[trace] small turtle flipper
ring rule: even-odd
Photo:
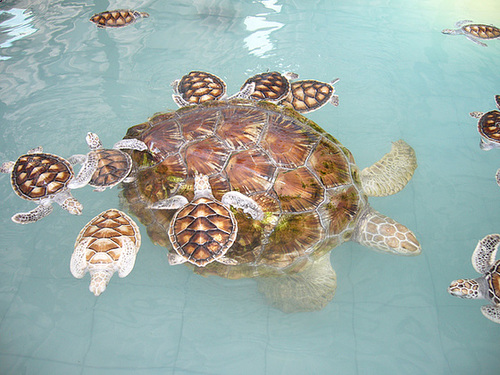
[[[11,173],[13,170],[13,166],[14,168],[15,162],[13,161],[6,161],[8,162],[4,162],[0,167],[0,173]]]
[[[273,306],[287,313],[322,310],[333,298],[337,287],[336,275],[331,265],[329,253],[311,264],[312,265],[300,273],[266,278],[258,278],[258,283],[259,291],[264,294],[268,303]]]
[[[20,224],[26,224],[33,223],[49,215],[53,210],[53,206],[49,203],[42,203],[34,209],[26,213],[18,213],[11,217],[13,222]]]
[[[172,97],[173,101],[180,107],[185,107],[193,104],[195,103],[191,103],[183,99],[181,95],[175,94],[173,94]]]
[[[496,254],[500,244],[500,234],[490,234],[481,239],[478,243],[473,253],[472,258],[472,264],[475,270],[479,273],[484,274],[491,268],[495,261]]]
[[[369,196],[386,196],[394,194],[403,189],[412,177],[414,172],[417,167],[417,161],[414,149],[401,139],[392,144],[391,151],[383,156],[380,160],[371,166],[362,170],[360,175],[364,192]]]
[[[75,248],[72,254],[70,262],[70,271],[73,276],[78,279],[83,278],[87,271],[87,267],[86,254],[88,246],[90,242],[89,238],[81,241]]]
[[[460,28],[465,25],[468,24],[473,23],[473,21],[471,20],[460,20],[455,23],[455,27]]]
[[[418,255],[422,252],[420,245],[414,234],[405,226],[382,214],[368,206],[365,211],[358,220],[358,222],[351,240],[359,243],[364,246],[385,252],[399,255],[412,256]]]
[[[80,154],[76,154],[71,156],[66,160],[73,166],[77,164],[84,164],[87,159],[87,155]]]
[[[240,91],[233,95],[228,98],[227,99],[227,100],[238,99],[249,99],[255,90],[255,84],[256,83],[253,82],[246,84]]]
[[[132,270],[134,266],[137,252],[137,248],[133,241],[129,237],[124,237],[122,245],[122,252],[119,259],[118,264],[118,274],[120,278],[126,277]]]
[[[467,39],[475,43],[476,44],[480,45],[484,47],[487,47],[487,44],[482,42],[476,38],[470,35],[466,34],[464,34]]]
[[[497,184],[500,186],[500,169],[498,169],[495,176]]]
[[[481,307],[481,311],[485,317],[496,323],[500,323],[500,306],[488,305],[486,305]]]
[[[155,202],[154,204],[150,205],[150,208],[155,209],[166,209],[164,210],[173,209],[178,209],[184,206],[190,202],[184,196],[178,195],[176,195],[169,198],[159,201]]]
[[[188,261],[187,260],[187,259],[173,252],[169,252],[168,255],[168,261],[171,266],[182,264]]]
[[[145,151],[149,149],[148,148],[147,145],[143,142],[137,139],[131,138],[133,139],[124,139],[114,144],[113,149],[129,149],[141,151]]]
[[[82,166],[77,176],[76,176],[69,182],[68,187],[71,189],[80,188],[87,185],[91,179],[98,165],[99,156],[96,153],[91,151],[87,156],[85,161]]]
[[[264,216],[263,212],[259,205],[252,199],[238,192],[234,191],[230,191],[223,195],[221,201],[223,204],[232,206],[238,209],[242,209],[246,213],[251,215],[254,220],[263,220]]]

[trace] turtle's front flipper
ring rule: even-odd
[[[481,311],[485,317],[496,323],[500,323],[500,306],[488,305],[486,305],[481,307]]]
[[[98,165],[98,161],[99,159],[98,155],[94,152],[89,152],[86,159],[81,168],[77,176],[76,176],[69,182],[68,187],[71,189],[80,188],[87,185],[91,179]]]
[[[87,159],[87,155],[79,154],[75,154],[68,158],[67,161],[73,166],[77,164],[84,164]]]
[[[469,35],[466,35],[465,33],[466,38],[475,43],[484,47],[488,47],[486,46],[488,45],[480,41],[476,38]]]
[[[473,253],[472,258],[472,264],[475,270],[479,273],[484,274],[491,268],[495,261],[497,251],[500,245],[500,234],[490,234],[481,239],[478,243]]]
[[[148,150],[148,149],[147,145],[143,142],[137,139],[131,138],[133,139],[125,139],[121,140],[114,144],[113,149],[129,149],[141,151],[145,151]]]
[[[250,214],[254,220],[262,220],[264,216],[263,212],[259,205],[252,199],[238,192],[233,191],[225,193],[221,200],[223,204],[232,206],[236,208],[241,209],[246,213]]]
[[[385,252],[408,256],[420,255],[421,251],[420,245],[414,234],[405,226],[382,214],[370,207],[368,207],[359,220],[351,240],[359,243],[364,246],[376,249]]]
[[[361,180],[364,192],[369,196],[386,196],[394,194],[403,189],[412,177],[414,172],[417,167],[417,162],[415,152],[404,140],[399,140],[393,143],[390,153],[386,154],[377,162],[371,166],[366,168],[361,171]]]
[[[227,100],[236,99],[249,99],[252,94],[254,93],[255,89],[255,84],[256,83],[253,82],[246,84],[239,92],[229,97]]]
[[[270,305],[288,313],[293,312],[314,311],[322,309],[332,300],[336,290],[336,275],[331,266],[329,253],[313,263],[310,267],[300,273],[267,278],[262,278],[258,279],[259,291],[265,295],[267,301]]]
[[[26,213],[19,213],[12,216],[12,221],[19,224],[26,224],[33,223],[49,215],[53,210],[53,206],[50,204],[40,204],[34,209]]]
[[[499,186],[500,186],[500,169],[498,169],[495,176],[496,177],[496,181]]]
[[[155,203],[149,206],[149,208],[156,209],[162,209],[166,210],[173,209],[178,209],[189,203],[189,201],[184,196],[178,195],[176,195],[169,198],[155,202]]]
[[[0,173],[11,173],[15,164],[15,162],[11,161],[7,161],[9,162],[4,162],[0,167]]]

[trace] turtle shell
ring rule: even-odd
[[[68,161],[56,155],[45,153],[35,153],[33,154],[26,154],[19,157],[15,163],[11,175],[11,182],[14,190],[22,199],[37,201],[56,194],[66,189],[69,182],[74,176],[73,168]]]
[[[123,9],[118,10],[106,11],[93,15],[89,20],[94,23],[100,27],[122,27],[132,23],[141,18],[149,17],[148,13],[142,12],[138,12],[133,10]]]
[[[291,83],[291,94],[284,100],[284,104],[290,106],[296,111],[304,114],[318,109],[327,104],[334,94],[334,88],[331,84],[314,80],[302,80]]]
[[[222,99],[226,92],[226,84],[218,77],[210,73],[199,71],[192,71],[181,78],[177,85],[177,90],[184,100],[192,104],[200,104],[209,101]]]
[[[233,266],[214,261],[204,267],[195,267],[195,273],[214,274],[230,278],[267,276],[298,272],[339,244],[350,239],[360,212],[366,204],[366,196],[362,191],[358,169],[349,151],[316,124],[290,109],[263,101],[243,100],[210,101],[202,105],[184,107],[175,112],[156,115],[147,122],[130,128],[126,137],[139,139],[147,144],[152,153],[133,151],[133,159],[137,165],[137,180],[125,186],[123,192],[124,201],[148,229],[148,233],[154,242],[171,249],[168,231],[174,213],[169,210],[153,210],[149,208],[152,203],[176,195],[183,195],[189,200],[193,199],[193,176],[197,173],[208,175],[215,199],[220,200],[227,191],[238,191],[254,199],[264,211],[264,219],[258,222],[239,210],[232,210],[238,226],[238,232],[234,243],[224,256],[239,263]]]
[[[278,72],[268,72],[256,75],[246,80],[241,89],[251,83],[255,83],[255,89],[251,96],[252,99],[259,100],[265,100],[277,103],[288,96],[290,92],[290,83],[288,79]]]
[[[500,29],[494,26],[479,24],[470,24],[462,27],[463,30],[473,36],[483,39],[492,39],[500,37]]]
[[[136,249],[140,249],[141,237],[139,229],[136,223],[126,214],[116,209],[110,209],[98,215],[87,224],[80,232],[75,243],[75,248],[82,241],[86,239],[90,239],[87,249],[86,260],[89,265],[106,264],[111,264],[118,261],[122,252],[123,241],[125,237],[130,238],[136,246]]]
[[[496,143],[500,143],[500,111],[494,110],[484,114],[478,121],[478,130],[481,135],[485,138],[491,141]]]
[[[100,150],[91,151],[96,153],[98,157],[98,164],[96,169],[90,180],[89,185],[96,187],[113,187],[125,179],[129,175],[132,165],[132,161],[130,156],[124,152],[116,149],[98,149]]]
[[[213,200],[205,197],[200,197],[176,212],[169,230],[169,237],[175,251],[191,263],[200,266],[204,266],[209,263],[224,255],[228,249],[232,246],[236,238],[237,228],[237,223],[231,211],[219,202]]]
[[[497,260],[491,269],[486,273],[485,278],[488,284],[488,296],[491,301],[496,305],[500,305],[500,260]]]

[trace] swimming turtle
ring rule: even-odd
[[[139,12],[134,10],[128,9],[118,9],[116,10],[106,11],[95,14],[90,18],[90,21],[96,24],[100,28],[109,27],[114,28],[123,27],[133,23],[142,18],[148,18],[149,14],[145,12]]]
[[[200,267],[186,262],[197,274],[208,275],[213,274],[232,279],[254,277],[271,304],[285,311],[315,310],[324,307],[333,297],[336,287],[336,277],[329,260],[329,251],[349,239],[383,252],[404,255],[418,255],[421,251],[420,244],[409,229],[370,207],[366,196],[386,196],[400,191],[411,178],[417,165],[414,150],[402,140],[393,143],[391,151],[371,167],[360,172],[350,152],[329,134],[294,110],[263,101],[238,99],[209,101],[203,104],[184,107],[174,112],[155,115],[146,122],[130,128],[124,138],[140,140],[148,146],[150,153],[134,151],[132,156],[137,166],[137,180],[123,188],[123,201],[147,228],[152,241],[172,250],[169,234],[174,211],[153,209],[155,203],[173,196],[183,196],[190,202],[194,197],[193,178],[198,174],[207,176],[215,199],[220,201],[226,193],[236,191],[254,200],[264,213],[261,221],[239,209],[231,208],[238,227],[236,239],[224,255],[236,264],[226,264],[215,261]],[[174,224],[175,235],[180,236],[180,229]]]
[[[317,110],[330,102],[335,106],[339,106],[339,97],[333,93],[335,93],[334,84],[339,81],[339,77],[329,83],[313,80],[303,80],[292,82],[290,94],[285,99],[283,102],[284,105],[288,105],[298,112],[304,114]]]
[[[207,101],[240,98],[248,98],[254,90],[255,84],[251,83],[243,86],[239,92],[228,98],[226,92],[226,84],[222,79],[215,75],[207,72],[199,71],[191,71],[180,79],[173,81],[171,85],[174,92],[172,96],[175,103],[180,107],[191,105],[201,104]]]
[[[103,191],[107,188],[111,188],[122,182],[132,182],[135,177],[130,175],[132,168],[132,161],[130,156],[120,149],[129,149],[143,151],[148,149],[144,143],[134,139],[124,140],[117,142],[112,149],[105,149],[96,133],[89,132],[86,137],[87,144],[91,150],[87,155],[73,155],[68,159],[73,163],[85,163],[90,156],[97,157],[98,162],[97,166],[88,183],[96,191]]]
[[[253,92],[249,97],[256,100],[265,100],[274,103],[279,103],[290,94],[291,85],[289,80],[298,78],[297,74],[289,72],[283,74],[273,71],[275,72],[267,72],[255,75],[246,80],[240,90],[243,90],[248,84],[255,83],[255,88]]]
[[[492,303],[481,307],[483,315],[494,322],[500,323],[500,260],[494,260],[500,243],[500,234],[490,234],[479,241],[477,246],[472,255],[472,265],[477,272],[483,275],[475,279],[461,279],[453,281],[448,288],[448,292],[454,296],[469,299],[485,299]]]
[[[481,136],[480,148],[484,150],[489,150],[495,148],[500,148],[500,111],[496,110],[493,110],[485,113],[477,111],[470,113],[470,116],[479,119],[478,124],[478,130]],[[497,108],[500,110],[500,95],[496,95],[495,100]]]
[[[91,280],[89,289],[96,296],[100,295],[106,288],[114,272],[118,272],[119,277],[123,278],[131,272],[134,266],[137,253],[141,244],[141,235],[137,225],[127,214],[115,209],[108,209],[90,220],[80,232],[76,239],[74,251],[71,257],[70,270],[73,276],[77,278],[82,278],[86,272],[90,272]]]
[[[20,156],[15,162],[11,161],[3,163],[0,169],[0,173],[11,173],[11,182],[14,192],[19,196],[24,199],[38,203],[36,208],[26,213],[17,213],[11,218],[15,223],[26,224],[35,222],[50,214],[53,210],[52,203],[57,203],[71,214],[78,215],[82,213],[83,206],[71,194],[69,190],[85,186],[90,179],[97,164],[97,158],[93,156],[87,159],[76,177],[70,162],[62,157],[48,153],[44,153],[42,147],[37,147]]]
[[[235,260],[223,256],[235,241],[238,230],[237,222],[229,206],[241,209],[251,215],[254,220],[263,220],[263,213],[257,203],[250,198],[238,192],[232,191],[225,193],[222,197],[220,202],[214,198],[209,181],[208,176],[196,174],[194,184],[194,199],[190,202],[183,195],[176,195],[153,204],[151,208],[160,209],[176,209],[177,211],[171,221],[169,229],[169,237],[175,251],[169,254],[169,264],[174,265],[183,263],[187,261],[199,267],[203,267],[214,261],[230,265],[238,264]]]
[[[441,32],[445,34],[456,35],[465,35],[467,39],[471,40],[475,43],[486,47],[487,45],[478,39],[495,39],[500,38],[500,29],[496,27],[491,25],[479,24],[474,24],[469,20],[458,21],[455,25],[456,30],[450,29],[445,29]]]

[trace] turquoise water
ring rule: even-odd
[[[87,187],[73,192],[86,208],[81,216],[71,216],[56,206],[52,215],[35,224],[22,226],[11,222],[12,214],[35,207],[14,195],[7,175],[0,176],[1,211],[0,226],[0,374],[489,374],[498,372],[500,357],[498,342],[500,326],[484,318],[479,309],[486,301],[466,301],[447,295],[448,282],[461,277],[477,277],[469,259],[479,238],[499,231],[500,189],[493,178],[500,163],[499,150],[480,151],[476,122],[468,112],[494,110],[494,94],[500,94],[500,40],[489,41],[486,49],[460,37],[440,34],[461,18],[499,26],[500,3],[496,0],[455,0],[251,1],[55,1],[5,1],[0,4],[0,160],[12,160],[35,145],[65,157],[86,151],[85,133],[95,131],[107,147],[123,137],[127,128],[158,112],[177,108],[172,100],[170,82],[191,70],[206,70],[223,77],[232,93],[250,76],[267,70],[292,71],[303,77],[329,81],[338,76],[339,107],[328,106],[308,115],[351,150],[360,168],[370,165],[390,149],[390,142],[402,138],[414,147],[420,165],[406,189],[391,197],[369,199],[375,209],[409,226],[417,235],[424,251],[416,259],[380,254],[350,242],[334,250],[331,257],[339,282],[334,300],[321,312],[285,314],[266,305],[253,280],[234,281],[193,275],[185,266],[169,267],[165,250],[151,243],[142,224],[143,241],[133,272],[126,278],[113,277],[105,293],[96,299],[88,290],[89,276],[77,281],[68,270],[76,234],[90,219],[105,209],[119,206],[118,188],[98,193]],[[120,30],[98,29],[87,19],[97,11],[130,7],[150,13],[150,17]]]

